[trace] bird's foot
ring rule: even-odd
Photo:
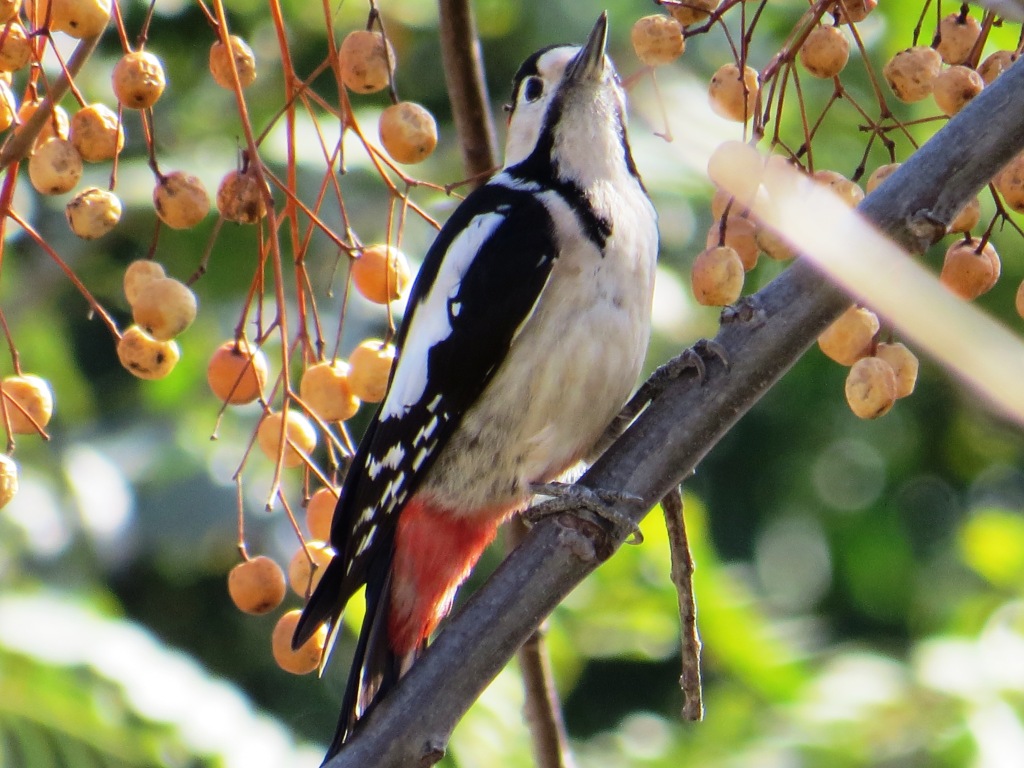
[[[531,525],[545,518],[566,512],[573,512],[581,508],[587,510],[621,530],[628,531],[627,543],[638,544],[643,543],[643,536],[637,523],[627,514],[619,510],[618,506],[625,505],[638,509],[643,506],[643,500],[635,495],[619,491],[592,488],[575,484],[552,482],[531,485],[531,491],[536,495],[550,498],[529,508],[523,515],[525,521]]]

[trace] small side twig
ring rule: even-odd
[[[677,591],[681,636],[681,667],[680,686],[683,696],[682,716],[685,721],[700,721],[703,717],[703,705],[700,663],[701,645],[696,624],[696,603],[692,579],[694,564],[689,546],[683,515],[683,504],[680,488],[674,488],[661,501],[666,525],[671,556],[671,577]]]

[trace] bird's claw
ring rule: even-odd
[[[554,482],[531,485],[531,490],[535,495],[551,497],[529,508],[523,515],[524,520],[531,525],[553,515],[574,511],[582,508],[587,510],[618,528],[628,531],[627,544],[642,544],[643,536],[637,523],[628,515],[616,508],[623,504],[637,509],[643,505],[643,501],[640,497],[626,492],[595,488],[572,484]]]

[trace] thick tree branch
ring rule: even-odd
[[[331,768],[372,765],[381,768],[427,764],[438,759],[456,722],[553,608],[622,543],[629,531],[611,532],[583,517],[564,516],[539,523],[487,582],[445,626],[434,643],[389,696],[374,711],[352,743],[330,763]],[[768,286],[725,314],[716,340],[732,364],[728,370],[718,361],[709,361],[706,382],[687,375],[671,382],[580,482],[591,487],[620,490],[641,497],[646,511],[689,474],[718,441],[802,355],[824,328],[851,300],[821,277],[809,263],[800,259]],[[912,252],[921,252],[941,232],[932,220],[947,221],[1011,158],[1024,148],[1024,65],[1016,63],[949,123],[864,201],[860,209],[870,222]],[[626,505],[621,512],[639,520],[646,514]]]

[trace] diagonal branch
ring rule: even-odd
[[[457,721],[544,618],[582,580],[622,543],[629,531],[614,534],[583,517],[565,516],[540,523],[445,627],[432,646],[372,714],[351,744],[330,763],[329,767],[427,765],[439,758]],[[769,285],[723,315],[723,324],[715,341],[732,362],[729,369],[712,360],[703,385],[690,375],[673,380],[580,482],[590,487],[620,490],[640,497],[648,509],[690,473],[719,440],[803,354],[819,334],[851,301],[805,261],[800,259]],[[1003,165],[1024,148],[1024,65],[1017,63],[984,91],[862,203],[860,210],[871,223],[912,252],[922,252],[941,232],[939,221],[948,221]],[[646,514],[626,506],[619,511],[638,520]]]

